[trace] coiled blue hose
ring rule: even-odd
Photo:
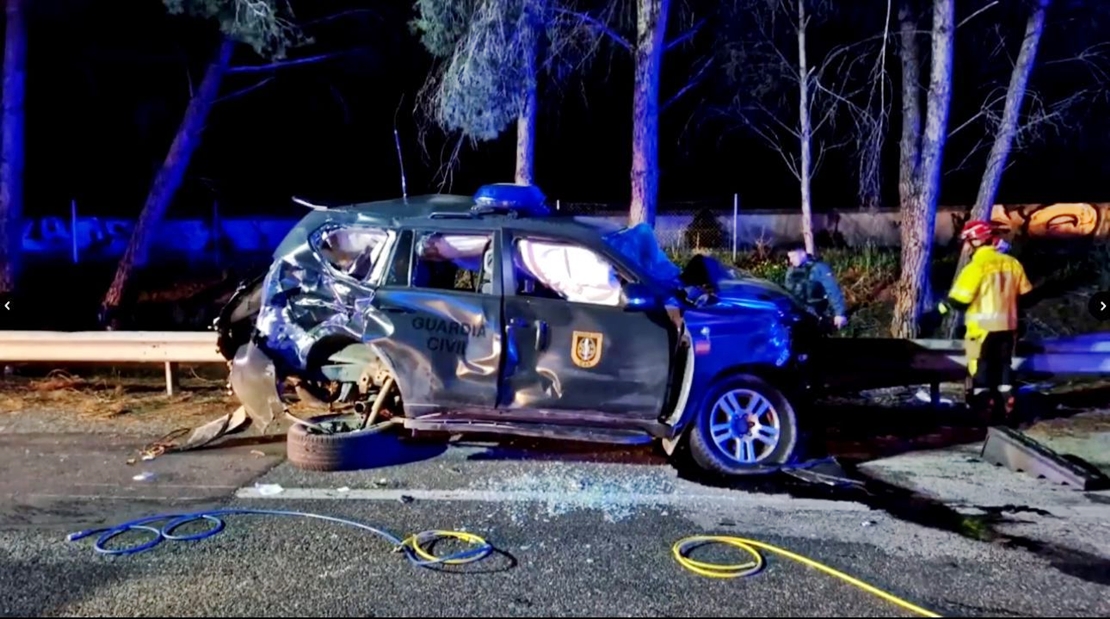
[[[457,531],[433,530],[415,534],[406,539],[401,539],[383,530],[358,522],[342,518],[298,511],[235,508],[213,510],[179,514],[162,514],[137,519],[110,527],[93,529],[72,533],[67,536],[68,541],[77,541],[99,534],[93,549],[98,553],[108,555],[133,555],[150,550],[165,540],[178,541],[200,541],[220,533],[225,527],[224,517],[232,515],[259,515],[296,517],[320,520],[351,526],[375,534],[389,542],[394,548],[394,552],[404,552],[410,562],[419,567],[430,567],[435,565],[450,564],[456,565],[478,561],[490,555],[495,548],[480,536],[469,533]],[[447,556],[439,557],[432,555],[425,547],[428,543],[445,538],[452,538],[471,543],[472,547]],[[105,546],[110,540],[133,531],[143,531],[153,534],[153,538],[141,544],[129,547],[110,549]],[[175,535],[174,531],[186,524],[201,520],[207,521],[213,525],[204,531],[187,535]],[[160,521],[168,521],[162,527],[150,526]]]

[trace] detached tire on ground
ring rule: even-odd
[[[400,446],[392,429],[393,424],[387,422],[376,424],[365,429],[329,434],[320,433],[302,424],[294,423],[287,432],[287,460],[298,468],[314,471],[345,471],[362,469],[385,465],[395,461]],[[361,416],[341,415],[327,415],[307,419],[314,424],[345,421],[356,427],[361,421]]]
[[[737,375],[719,381],[706,395],[689,432],[690,455],[698,466],[711,473],[727,476],[737,476],[763,474],[776,470],[783,465],[794,463],[801,454],[802,441],[796,411],[783,393],[762,379],[749,375]]]

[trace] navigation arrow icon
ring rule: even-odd
[[[1110,291],[1100,291],[1091,296],[1089,303],[1089,310],[1093,317],[1101,321],[1106,320],[1110,320]]]

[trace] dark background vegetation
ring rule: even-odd
[[[292,5],[300,22],[355,7],[371,9],[312,29],[315,44],[292,53],[298,55],[353,49],[340,59],[282,70],[265,86],[217,105],[170,217],[207,215],[215,198],[224,214],[297,214],[290,194],[326,201],[357,201],[395,197],[400,193],[398,162],[393,140],[394,118],[402,140],[410,193],[434,192],[445,141],[433,135],[423,153],[413,112],[414,98],[432,63],[408,27],[410,2],[328,2],[324,8],[302,0]],[[197,83],[212,52],[216,33],[211,22],[169,15],[161,1],[119,2],[41,0],[30,17],[27,95],[26,215],[68,214],[70,198],[77,198],[82,214],[136,216],[188,101],[190,78]],[[542,93],[536,168],[538,183],[549,195],[568,201],[627,203],[632,63],[626,54],[604,49],[585,75]],[[729,85],[709,81],[689,93],[664,114],[660,143],[662,202],[719,199],[726,209],[735,191],[749,207],[796,208],[798,200],[797,182],[761,141],[742,132],[727,132],[698,113]],[[1078,109],[1063,128],[1014,156],[1001,187],[999,202],[1108,200],[1104,179],[1110,174],[1110,123],[1100,100]],[[985,96],[987,79],[1006,81],[1026,15],[1020,2],[1005,2],[958,30],[951,128],[976,112]],[[1097,10],[1055,5],[1038,58],[1066,58],[1104,39]],[[468,193],[482,183],[511,180],[514,142],[511,130],[498,141],[464,151],[450,191]],[[815,208],[850,208],[856,204],[856,165],[848,148],[829,153],[814,182]],[[1045,98],[1062,97],[1088,77],[1089,63],[1069,62],[1036,67],[1033,84]],[[971,204],[982,170],[982,156],[944,178],[941,204]],[[715,44],[709,34],[696,38],[694,48],[666,58],[664,88],[688,75],[690,60]],[[842,19],[813,29],[811,54],[861,35]],[[895,204],[898,117],[896,100],[886,150],[885,203]],[[973,126],[954,138],[944,159],[951,170],[983,132]],[[252,85],[259,77],[229,77],[228,91]],[[892,56],[887,68],[896,82],[898,63]],[[886,3],[871,2],[880,21]],[[1000,31],[1007,47],[998,51]],[[238,60],[252,61],[242,48]]]

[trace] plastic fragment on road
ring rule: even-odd
[[[265,496],[270,496],[279,494],[285,490],[280,484],[259,484],[254,485],[259,494]]]
[[[148,481],[153,480],[155,476],[152,472],[147,471],[133,476],[132,479],[135,481]]]

